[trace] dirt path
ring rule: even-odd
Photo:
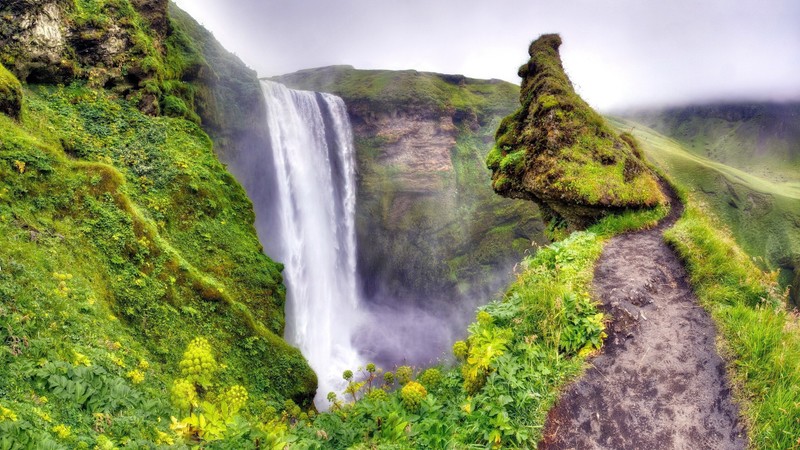
[[[603,353],[592,359],[584,376],[569,386],[549,415],[540,449],[745,449],[746,435],[738,414],[738,407],[732,402],[723,361],[715,350],[715,327],[710,317],[698,304],[680,260],[662,240],[663,231],[675,223],[684,208],[674,195],[670,195],[673,207],[671,213],[654,229],[615,237],[607,244],[595,270],[594,291],[603,304],[603,309],[612,319]]]

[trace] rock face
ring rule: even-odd
[[[24,0],[11,0],[0,7],[0,46],[2,49],[3,63],[7,65],[23,80],[29,77],[34,81],[57,76],[62,77],[69,69],[62,64],[66,44],[63,12],[69,3],[57,0],[44,1]]]
[[[0,4],[0,61],[24,83],[69,83],[74,80],[85,80],[90,87],[108,89],[138,103],[141,110],[151,115],[181,116],[199,122],[196,114],[195,91],[189,84],[197,81],[205,65],[205,61],[193,42],[180,30],[173,27],[166,0],[120,0],[112,2],[98,2],[82,0],[10,0]]]
[[[652,207],[664,201],[654,176],[643,162],[632,137],[617,135],[592,108],[578,96],[563,69],[559,53],[561,39],[556,34],[542,36],[531,44],[529,49],[530,61],[518,69],[522,82],[520,96],[521,108],[503,120],[496,134],[496,144],[486,160],[492,172],[492,186],[497,193],[504,196],[532,200],[539,205],[545,218],[555,225],[581,229],[608,212],[625,208]]]

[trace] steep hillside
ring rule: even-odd
[[[493,171],[492,186],[497,193],[504,196],[536,201],[551,226],[558,228],[582,228],[611,211],[632,208],[652,207],[664,201],[654,176],[643,161],[641,153],[629,136],[618,136],[591,107],[576,94],[562,66],[559,51],[561,40],[558,35],[544,35],[531,43],[528,52],[531,59],[518,70],[522,83],[518,109],[502,121],[496,135],[496,144],[487,158],[487,165]]]
[[[0,5],[0,57],[10,70],[0,69],[0,246],[0,448],[111,448],[116,444],[148,446],[195,440],[198,416],[219,434],[231,423],[271,405],[278,406],[288,399],[307,404],[313,395],[317,379],[298,350],[284,342],[282,266],[265,256],[255,234],[253,208],[243,190],[216,157],[212,141],[198,123],[207,119],[209,131],[216,132],[239,118],[229,112],[234,94],[248,96],[246,88],[221,89],[210,74],[240,73],[239,82],[259,90],[255,75],[225,51],[184,14],[173,20],[164,1],[84,0],[76,2],[18,0]],[[188,33],[202,33],[206,41],[194,41]],[[177,419],[170,432],[170,415]]]
[[[800,181],[800,103],[723,103],[721,104],[697,105],[659,110],[631,111],[621,116],[635,121],[676,140],[692,153],[745,171],[775,182]]]
[[[629,131],[641,141],[648,157],[671,174],[677,181],[695,192],[730,228],[739,245],[752,256],[757,257],[762,268],[781,271],[781,286],[792,286],[790,297],[793,304],[798,305],[800,286],[800,185],[796,182],[776,182],[759,176],[750,171],[743,171],[696,154],[688,150],[681,142],[667,137],[638,123],[612,119],[612,123],[621,130]]]
[[[359,265],[366,295],[373,302],[410,302],[440,308],[442,303],[476,302],[500,288],[509,277],[511,268],[531,246],[531,241],[543,243],[542,225],[532,204],[495,197],[487,181],[488,172],[482,162],[500,118],[512,110],[519,91],[515,85],[495,80],[476,80],[457,75],[444,75],[411,71],[370,71],[339,66],[303,71],[279,77],[278,81],[294,88],[331,92],[345,99],[354,129],[358,162],[358,199],[357,228],[359,247]]]

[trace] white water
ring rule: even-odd
[[[285,338],[300,349],[320,379],[315,402],[317,409],[328,409],[327,393],[334,390],[340,396],[346,385],[341,373],[347,369],[355,370],[364,363],[351,341],[360,324],[359,300],[356,276],[355,197],[355,157],[352,133],[344,102],[336,96],[289,89],[277,83],[262,80],[262,90],[266,99],[267,119],[279,197],[276,213],[280,218],[280,229],[267,238],[278,240],[279,254],[271,256],[285,264],[284,275],[287,287],[286,326]]]

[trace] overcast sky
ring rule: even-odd
[[[580,94],[594,106],[605,111],[628,107],[698,102],[721,99],[800,99],[800,0],[546,0],[174,0],[214,34],[228,48],[263,76],[277,75],[306,68],[345,63],[364,69],[408,69],[462,74],[475,78],[499,78],[518,84],[517,67],[527,60],[527,44],[542,33],[557,32],[563,37],[562,56],[567,71]]]

